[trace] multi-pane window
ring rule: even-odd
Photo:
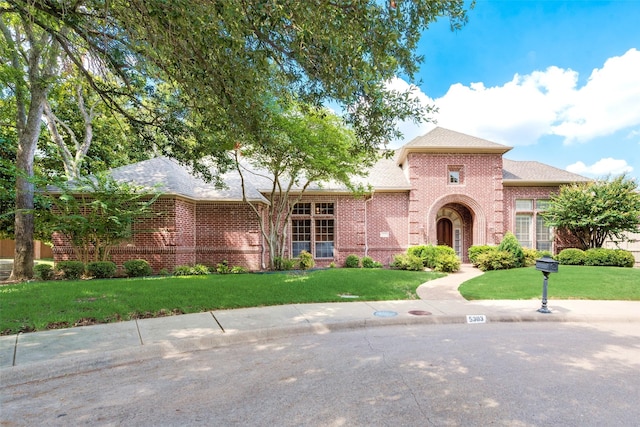
[[[306,251],[311,253],[311,219],[292,219],[292,251],[294,257],[299,255],[302,251]]]
[[[332,219],[315,220],[315,258],[333,258],[334,238],[334,220]]]
[[[549,199],[517,199],[515,205],[516,211],[514,233],[521,245],[528,248],[535,248],[538,250],[551,250],[553,238],[551,228],[546,225],[543,218],[540,214],[548,208],[549,204]]]
[[[463,167],[459,165],[454,165],[456,166],[448,166],[448,184],[451,185],[455,185],[462,184],[463,180],[462,172],[463,168]]]
[[[333,258],[333,254],[335,239],[334,203],[326,202],[320,203],[297,203],[292,210],[293,217],[291,221],[292,251],[292,256],[297,257],[303,250],[312,253],[315,258]]]

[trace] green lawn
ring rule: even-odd
[[[607,267],[573,266],[560,265],[558,273],[550,273],[548,285],[548,297],[556,299],[627,300],[640,300],[640,269]],[[533,267],[507,270],[489,271],[482,275],[466,282],[460,286],[459,291],[467,300],[488,299],[525,299],[540,298],[542,293],[543,275]]]
[[[25,331],[41,330],[86,324],[111,322],[174,313],[190,313],[210,310],[298,303],[349,301],[397,300],[418,298],[415,291],[420,284],[444,275],[439,273],[417,272],[375,269],[331,269],[302,273],[278,273],[152,278],[36,282],[0,286],[0,333],[4,335]],[[340,295],[356,295],[357,299],[345,299]]]

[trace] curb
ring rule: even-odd
[[[294,326],[235,332],[198,338],[189,338],[150,343],[130,348],[123,348],[100,353],[66,357],[52,360],[35,362],[6,368],[0,368],[0,382],[5,387],[46,380],[138,363],[157,358],[179,358],[181,354],[197,351],[202,351],[242,344],[255,343],[294,336],[307,335],[320,335],[349,330],[376,328],[387,326],[465,324],[469,323],[467,315],[437,315],[433,316],[423,316],[364,319],[324,323],[320,322]],[[630,317],[622,316],[547,314],[532,314],[519,315],[507,314],[485,315],[485,321],[475,323],[502,323],[557,322],[568,323],[623,322],[638,321]]]

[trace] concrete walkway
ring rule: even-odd
[[[209,312],[139,320],[5,336],[0,336],[0,384],[6,384],[74,373],[86,369],[97,369],[154,357],[167,357],[184,352],[283,337],[296,334],[323,334],[345,329],[375,327],[386,325],[542,321],[571,321],[588,322],[617,321],[640,322],[640,302],[567,300],[549,302],[550,314],[537,313],[541,305],[539,300],[505,300],[465,301],[456,290],[464,281],[483,273],[465,264],[461,271],[421,285],[417,290],[420,300],[384,301],[353,301],[341,303],[299,304],[230,310],[217,310]]]

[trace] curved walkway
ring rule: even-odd
[[[467,302],[457,290],[460,285],[466,281],[483,274],[483,272],[469,264],[463,264],[458,272],[453,273],[441,278],[427,282],[418,287],[416,292],[420,299],[433,301],[436,300],[453,300],[463,302]]]

